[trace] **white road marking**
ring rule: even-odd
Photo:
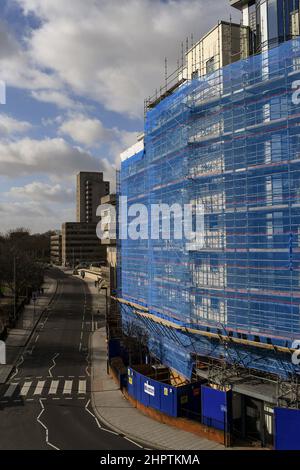
[[[42,409],[40,413],[37,418],[37,422],[45,429],[46,435],[46,443],[51,447],[56,450],[60,450],[60,449],[51,443],[49,441],[49,433],[48,429],[44,423],[40,420],[40,416],[41,417],[43,413],[45,408],[44,407],[43,403],[40,399],[39,401]]]
[[[142,449],[146,449],[144,447],[134,441],[129,438],[125,436],[124,435],[124,439],[130,442],[138,447]]]
[[[38,381],[38,383],[35,389],[34,394],[35,395],[41,395],[42,392],[45,384],[45,381]]]
[[[4,397],[11,397],[14,393],[16,390],[18,386],[18,384],[16,383],[11,383],[9,386],[9,387],[4,395]]]
[[[27,395],[32,384],[32,382],[25,382],[21,390],[20,395],[23,396],[27,396]]]
[[[88,408],[90,403],[90,399],[89,399],[85,406],[85,410],[94,418],[99,429],[102,429],[102,427],[97,418]]]
[[[117,432],[103,428],[98,419],[88,408],[90,403],[90,398],[86,404],[85,408],[86,410],[94,419],[95,420],[98,427],[100,429],[104,431],[114,435],[119,436],[119,434]]]
[[[55,359],[59,356],[59,353],[56,353],[52,359],[52,361],[53,365],[49,368],[48,372],[50,377],[53,377],[52,372],[52,370],[56,365]]]
[[[72,386],[73,382],[72,380],[66,380],[65,383],[63,391],[63,394],[71,394],[72,390]]]
[[[58,387],[59,383],[59,381],[57,380],[53,380],[51,383],[51,384],[48,394],[51,395],[56,394],[57,392]]]
[[[14,373],[11,377],[12,380],[17,374],[18,374],[20,365],[24,362],[24,356],[22,355],[16,365],[16,369]]]
[[[79,382],[78,393],[81,394],[85,394],[86,392],[86,380],[80,380]]]

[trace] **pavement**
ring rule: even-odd
[[[137,450],[141,448],[153,449],[194,450],[223,449],[221,445],[195,435],[155,421],[144,415],[125,399],[115,382],[107,374],[106,367],[107,349],[105,327],[105,296],[98,293],[92,281],[80,279],[58,269],[51,269],[45,286],[45,296],[40,298],[34,309],[31,305],[25,311],[16,328],[8,337],[8,357],[11,366],[18,357],[15,369],[9,373],[5,383],[0,384],[0,450],[50,450]]]
[[[31,301],[28,305],[25,306],[19,317],[15,328],[9,330],[7,337],[5,341],[6,347],[6,365],[0,365],[0,384],[5,383],[12,372],[19,359],[21,353],[27,345],[37,323],[42,314],[51,303],[57,289],[57,280],[50,276],[46,275],[42,286],[43,288],[43,294],[39,296],[35,302]]]
[[[104,323],[104,314],[94,309],[94,297],[88,290],[84,282],[58,269],[51,269],[49,273],[49,282],[57,286],[50,305],[42,312],[39,318],[36,312],[34,329],[29,329],[27,322],[32,319],[29,314],[24,316],[24,323],[17,328],[28,330],[28,340],[14,340],[18,346],[9,346],[18,349],[19,359],[16,369],[10,375],[4,384],[0,384],[0,450],[136,450],[140,447],[123,435],[121,436],[109,429],[95,416],[91,404],[91,393],[90,364],[88,347],[91,333]],[[15,332],[15,336],[23,336],[20,334]]]
[[[130,439],[139,444],[144,448],[167,450],[225,450],[224,446],[196,435],[156,421],[145,415],[137,409],[125,398],[117,384],[107,373],[107,353],[106,330],[104,326],[92,333],[90,339],[91,377],[92,388],[91,399],[93,410],[99,421],[118,434],[125,435]],[[85,279],[88,288],[91,293],[95,302],[103,296],[96,295],[98,292],[91,281]]]
[[[156,421],[146,416],[134,407],[126,400],[115,381],[107,374],[107,354],[106,333],[105,328],[102,328],[92,334],[90,344],[91,356],[92,404],[94,412],[98,419],[108,427],[119,434],[123,434],[138,443],[143,447],[152,449],[173,450],[223,450],[224,446],[212,441],[197,436],[193,434]]]

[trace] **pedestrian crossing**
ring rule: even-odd
[[[83,399],[87,393],[87,380],[80,378],[62,378],[40,379],[34,378],[31,381],[30,379],[13,382],[7,385],[0,395],[0,403],[7,402],[14,400],[19,401],[20,399],[33,401],[31,399],[62,399],[68,397]]]
[[[15,392],[18,386],[18,384],[13,383],[11,384],[10,384],[7,390],[4,395],[5,398],[7,398],[13,395]]]
[[[49,395],[56,395],[58,388],[59,384],[59,380],[52,380],[49,390]]]

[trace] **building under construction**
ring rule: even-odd
[[[178,84],[147,101],[144,141],[122,155],[119,193],[128,198],[128,204],[142,203],[149,207],[153,204],[198,204],[204,207],[204,243],[201,249],[188,247],[185,239],[127,239],[119,242],[120,272],[118,298],[121,306],[123,330],[129,334],[143,335],[150,353],[161,362],[190,380],[194,377],[206,377],[212,384],[231,385],[244,373],[279,383],[277,388],[260,391],[263,401],[279,405],[284,397],[286,405],[299,407],[298,382],[300,367],[292,361],[293,343],[300,338],[300,230],[300,101],[298,92],[300,76],[300,39],[293,39],[263,52],[215,69],[206,69],[206,73],[192,73],[185,77],[179,74]],[[199,61],[199,70],[205,70]]]

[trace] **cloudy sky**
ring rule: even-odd
[[[0,0],[0,79],[7,83],[7,103],[0,106],[0,233],[22,225],[38,232],[59,227],[62,222],[75,220],[75,205],[74,201],[75,175],[79,170],[103,170],[107,178],[113,178],[120,151],[134,143],[137,135],[143,128],[143,100],[162,84],[164,75],[164,59],[168,57],[169,71],[176,67],[177,60],[181,55],[181,43],[193,34],[194,40],[198,39],[220,19],[238,19],[237,13],[228,6],[228,0]]]

